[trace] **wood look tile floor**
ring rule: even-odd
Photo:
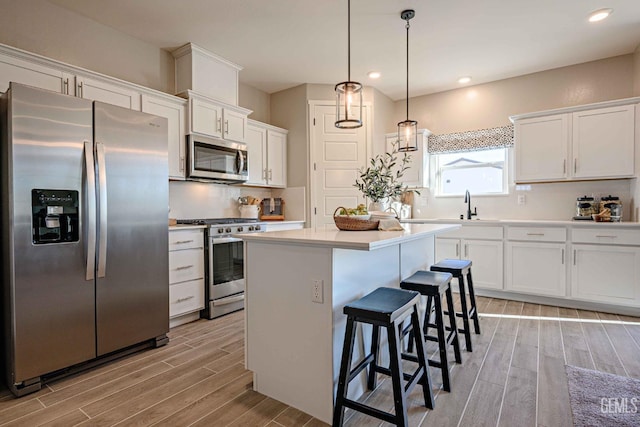
[[[198,321],[171,329],[169,344],[161,348],[144,351],[83,373],[47,384],[40,392],[16,399],[5,389],[0,390],[0,426],[130,426],[153,425],[178,426],[227,426],[312,427],[326,425],[306,414],[252,390],[252,373],[244,369],[244,312],[237,312],[219,319]],[[572,426],[564,365],[568,364],[640,379],[640,318],[479,297],[478,301],[483,334],[473,336],[474,352],[463,352],[463,363],[452,367],[452,393],[442,392],[438,370],[431,368],[437,407],[431,411],[425,409],[418,386],[409,398],[410,426]],[[392,410],[390,381],[381,377],[378,388],[361,399],[383,409]],[[346,426],[379,426],[385,423],[352,411],[346,415]]]

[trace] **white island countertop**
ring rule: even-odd
[[[310,228],[291,230],[256,233],[246,233],[234,236],[247,241],[266,242],[278,244],[295,244],[309,246],[315,246],[345,249],[366,250],[374,250],[436,234],[460,228],[461,224],[444,224],[402,224],[404,231],[353,231],[331,230],[317,230]]]

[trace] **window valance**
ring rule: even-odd
[[[499,148],[513,147],[514,141],[514,128],[512,124],[507,126],[461,132],[439,135],[430,135],[428,138],[428,152],[435,154],[449,153],[465,151],[475,151]]]

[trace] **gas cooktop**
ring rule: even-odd
[[[208,219],[178,219],[176,224],[202,225],[208,225],[231,224],[236,224],[255,223],[260,221],[256,218],[212,218]]]

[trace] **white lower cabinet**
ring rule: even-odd
[[[198,312],[204,308],[204,233],[203,229],[191,229],[179,230],[170,230],[169,241],[169,308],[170,326],[175,326],[193,320],[191,317],[198,317]],[[195,314],[190,317],[183,317],[191,313]],[[181,318],[186,319],[181,322]]]
[[[553,296],[566,296],[566,279],[567,275],[566,260],[566,245],[562,243],[515,242],[509,241],[506,245],[506,266],[505,271],[506,279],[505,288],[510,291]]]
[[[572,229],[571,297],[595,302],[619,304],[629,306],[640,306],[640,229],[624,229],[601,227]]]
[[[472,261],[472,275],[474,288],[503,289],[503,231],[502,227],[463,226],[463,228],[452,233],[448,233],[436,238],[436,262],[445,258],[456,259],[468,259]],[[458,286],[454,282],[454,289]]]
[[[566,248],[567,233],[565,227],[508,227],[507,234],[505,265],[505,290],[543,295],[563,297],[567,295],[566,286],[567,275]]]
[[[640,306],[640,247],[605,245],[573,244],[572,248],[571,291],[573,297],[596,302]]]

